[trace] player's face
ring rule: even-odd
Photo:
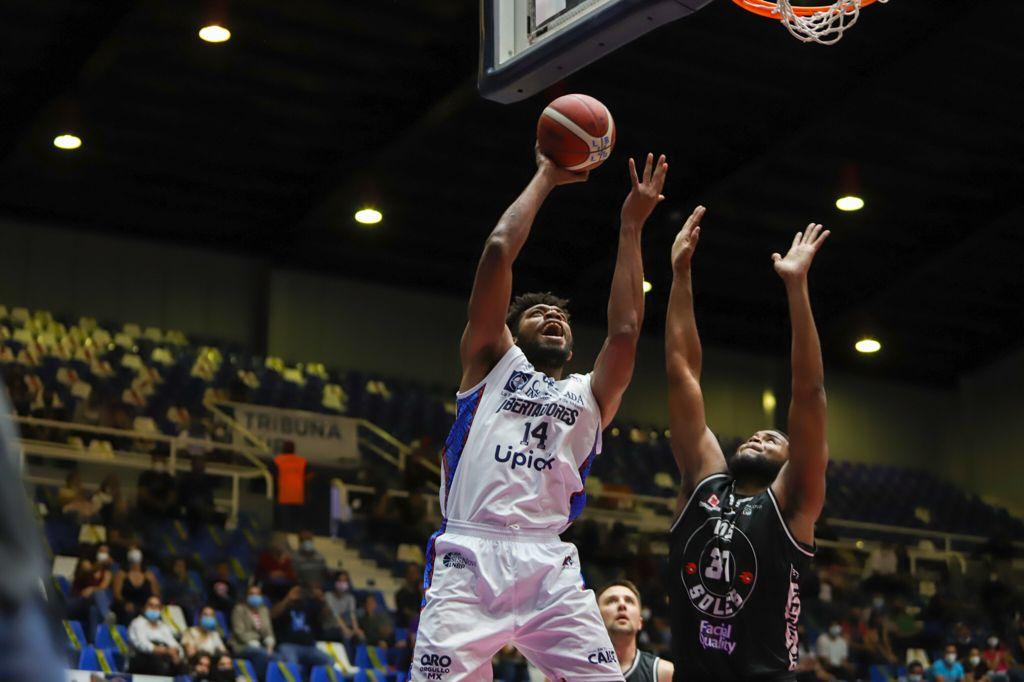
[[[763,430],[757,432],[741,444],[728,462],[730,471],[738,480],[746,479],[761,482],[765,485],[770,484],[788,459],[788,441],[784,435],[774,430]]]
[[[642,620],[640,614],[640,605],[634,593],[624,586],[616,585],[609,588],[602,593],[599,600],[599,606],[606,628],[610,634],[620,633],[629,634],[636,634],[642,628]]]
[[[516,342],[533,364],[548,367],[561,367],[568,363],[572,356],[573,338],[566,311],[556,307],[539,304],[525,310],[520,317]]]

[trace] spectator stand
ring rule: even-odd
[[[25,426],[46,429],[51,433],[66,434],[62,440],[41,440],[21,438],[24,454],[55,460],[65,460],[114,466],[138,470],[148,470],[152,467],[150,454],[114,448],[112,441],[116,440],[129,442],[150,441],[165,445],[169,466],[173,471],[188,472],[189,466],[182,454],[182,449],[191,445],[210,447],[210,441],[166,435],[158,432],[127,430],[15,415],[14,419],[24,430]],[[250,464],[246,465],[210,463],[205,470],[208,475],[230,478],[233,492],[228,500],[216,499],[214,503],[228,511],[232,527],[238,519],[241,480],[262,479],[266,482],[266,499],[271,499],[273,489],[271,473],[265,464],[252,454],[252,448],[218,442],[217,449],[240,454]],[[27,481],[44,485],[60,485],[63,480],[27,474],[22,477]],[[80,437],[74,435],[83,432],[107,437],[93,439],[89,447],[84,447]],[[98,442],[107,444],[100,447],[92,447]]]

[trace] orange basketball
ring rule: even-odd
[[[537,137],[541,152],[559,166],[574,171],[590,170],[600,165],[608,158],[614,146],[616,133],[612,115],[605,105],[595,98],[582,94],[569,94],[556,99],[545,108],[538,122]]]

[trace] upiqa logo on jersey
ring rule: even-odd
[[[419,672],[428,680],[440,680],[451,671],[452,660],[451,656],[444,654],[423,654],[419,660]]]
[[[522,451],[514,452],[512,445],[506,446],[504,449],[499,445],[495,447],[494,457],[495,461],[504,464],[508,462],[511,469],[524,468],[532,469],[538,471],[551,470],[556,457],[546,458],[540,454],[536,454],[533,449]]]
[[[614,649],[602,649],[604,648],[591,652],[587,656],[588,662],[595,665],[609,663],[618,663]]]
[[[757,574],[757,558],[751,542],[740,529],[720,518],[710,518],[687,539],[683,552],[683,564],[680,569],[680,575],[692,604],[701,614],[719,619],[733,618],[743,607],[754,590]]]

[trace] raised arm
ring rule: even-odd
[[[525,189],[505,212],[487,239],[477,269],[468,308],[468,322],[462,337],[460,351],[463,373],[460,390],[468,389],[481,381],[513,343],[513,337],[504,320],[510,303],[512,288],[512,266],[527,238],[539,208],[553,188],[562,184],[586,181],[589,172],[578,173],[558,168],[537,149],[536,154],[537,172]]]
[[[648,154],[642,178],[638,178],[635,162],[631,157],[628,162],[632,187],[622,207],[617,257],[608,304],[608,334],[596,362],[592,379],[592,389],[601,409],[603,428],[610,423],[618,410],[622,396],[629,384],[634,369],[637,343],[644,314],[643,269],[641,242],[642,229],[655,206],[665,198],[662,194],[668,168],[664,155],[660,156],[655,167],[653,154]]]
[[[669,299],[666,327],[666,367],[668,383],[670,442],[674,457],[681,473],[680,507],[685,504],[697,483],[712,474],[726,471],[726,461],[717,440],[707,425],[703,397],[700,385],[702,358],[702,352],[695,319],[691,277],[691,261],[701,233],[700,223],[705,213],[704,206],[697,206],[676,237],[672,249],[673,281]]]
[[[797,233],[789,251],[784,257],[777,253],[772,255],[775,269],[785,284],[792,329],[792,395],[788,418],[789,442],[789,458],[771,487],[778,499],[790,529],[796,539],[807,544],[814,544],[814,525],[822,510],[825,498],[825,475],[828,459],[826,436],[826,398],[821,347],[810,304],[807,275],[813,258],[830,233],[819,224],[811,223],[803,233]]]

